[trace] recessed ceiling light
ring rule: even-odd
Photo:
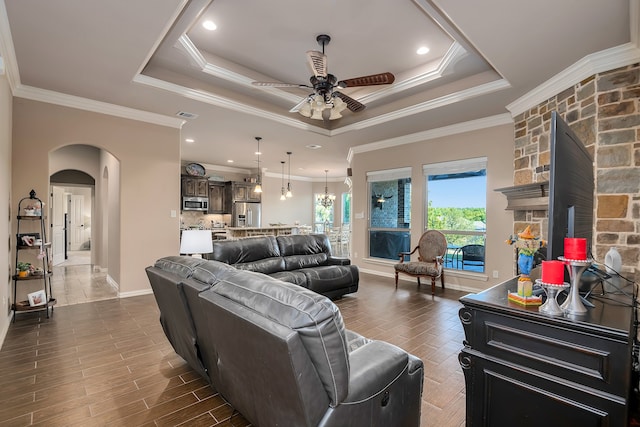
[[[423,47],[418,48],[416,52],[419,55],[424,55],[428,53],[429,52],[429,48],[425,46],[421,46]]]
[[[313,149],[318,149],[323,147],[321,145],[313,144],[309,144],[311,145],[307,145],[306,148]]]
[[[231,159],[230,159],[226,161],[228,162],[226,163],[232,163],[235,161]]]
[[[217,25],[212,21],[211,20],[207,20],[202,24],[205,29],[212,31],[217,29]]]
[[[187,138],[186,140],[185,138],[185,142],[189,143],[193,143],[194,141],[195,140],[191,138]]]

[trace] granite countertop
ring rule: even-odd
[[[284,229],[295,228],[304,227],[300,225],[286,225],[282,224],[284,225],[265,226],[259,227],[227,227],[228,230],[255,230],[274,229]]]

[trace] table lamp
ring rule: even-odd
[[[210,230],[184,230],[181,237],[180,252],[182,254],[187,254],[197,258],[202,258],[201,254],[213,252],[212,235]]]

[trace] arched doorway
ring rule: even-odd
[[[49,213],[51,229],[52,255],[54,267],[52,282],[54,293],[59,305],[67,305],[118,297],[118,284],[110,279],[108,259],[111,237],[118,232],[118,225],[111,226],[108,219],[110,210],[118,207],[119,192],[110,188],[109,175],[119,173],[119,161],[109,153],[97,147],[75,143],[49,152],[49,167],[51,196]]]

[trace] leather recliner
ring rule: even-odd
[[[205,258],[226,263],[240,269],[264,273],[278,279],[299,285],[334,299],[357,291],[359,279],[358,266],[352,265],[348,258],[336,257],[332,256],[331,247],[328,236],[321,234],[301,235],[265,236],[247,238],[236,240],[219,240],[213,242],[213,252],[205,255]]]
[[[188,257],[166,257],[146,269],[156,295],[156,300],[167,302],[177,289],[179,301],[161,306],[161,319],[170,323],[174,316],[189,315],[191,322],[179,323],[194,340],[198,365],[202,367],[212,386],[253,424],[259,426],[419,426],[424,364],[418,358],[393,345],[380,341],[371,340],[346,329],[337,306],[328,298],[299,286],[258,273],[234,269],[215,261],[192,262]],[[177,340],[180,330],[176,325],[171,331],[171,340]],[[178,268],[184,261],[186,268]]]

